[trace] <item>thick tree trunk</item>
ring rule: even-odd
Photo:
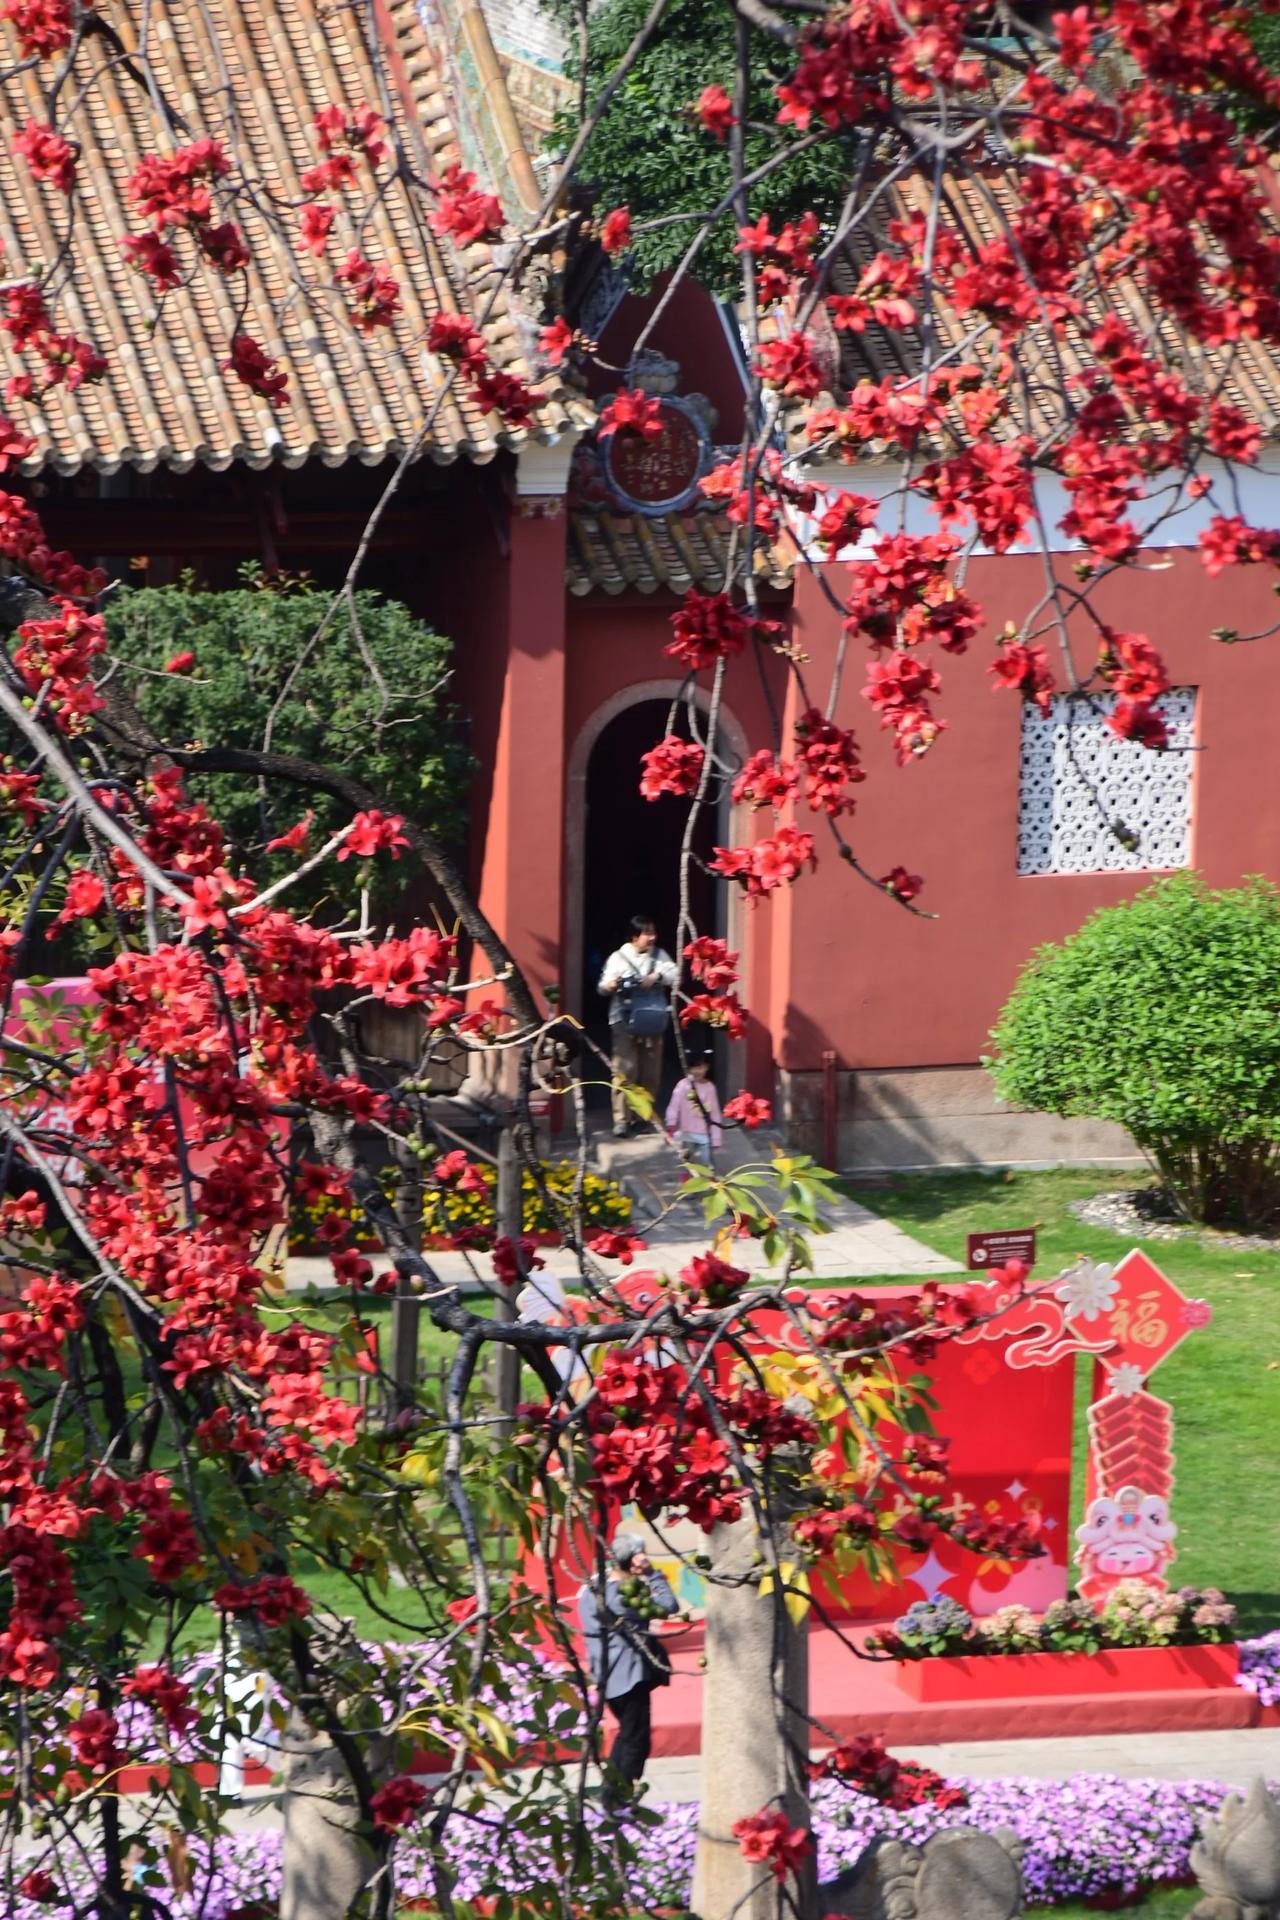
[[[359,1833],[359,1806],[347,1768],[328,1734],[312,1729],[295,1714],[285,1737],[287,1753],[283,1807],[284,1829],[280,1920],[346,1920],[355,1902],[378,1868],[373,1853]]]
[[[759,1538],[753,1517],[713,1530],[706,1619],[706,1671],[703,1708],[701,1809],[691,1909],[705,1920],[770,1920],[814,1913],[817,1879],[812,1859],[801,1873],[778,1883],[766,1867],[745,1860],[731,1831],[735,1822],[766,1810],[783,1812],[791,1825],[808,1829],[808,1668],[807,1623],[793,1625],[777,1593],[760,1594],[762,1568],[756,1560]]]

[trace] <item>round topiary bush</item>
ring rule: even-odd
[[[1257,877],[1238,888],[1214,892],[1195,874],[1160,881],[1128,903],[1100,910],[1063,944],[1041,948],[1026,965],[992,1035],[998,1052],[990,1063],[999,1095],[1024,1108],[1118,1122],[1132,1134],[1190,1217],[1206,1223],[1264,1227],[1280,1217],[1280,892]]]

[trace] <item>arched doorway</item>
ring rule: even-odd
[[[645,800],[639,789],[641,755],[667,732],[676,685],[658,682],[619,695],[583,730],[570,761],[567,823],[569,896],[566,931],[571,968],[571,1003],[596,1041],[607,1043],[608,1008],[597,992],[597,982],[606,956],[625,938],[630,916],[641,912],[655,919],[662,944],[673,952],[679,913],[679,853],[687,817],[687,805],[675,799]],[[728,937],[726,892],[695,866],[690,875],[690,907],[699,930]],[[704,861],[731,836],[728,792],[701,812],[695,834],[694,849]],[[740,747],[739,728],[729,715],[722,715],[721,751],[734,761]],[[680,707],[675,730],[688,738],[688,716]],[[674,1078],[675,1046],[669,1049],[667,1082]]]

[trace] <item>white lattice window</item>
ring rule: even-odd
[[[1196,690],[1176,689],[1156,703],[1168,727],[1171,751],[1155,752],[1115,736],[1105,724],[1115,696],[1054,696],[1047,715],[1031,702],[1025,703],[1022,724],[1018,847],[1018,872],[1029,875],[1177,868],[1189,865],[1192,797],[1193,742]]]

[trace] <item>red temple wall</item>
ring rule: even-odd
[[[856,729],[869,773],[849,833],[856,852],[874,876],[900,864],[927,881],[919,904],[938,918],[913,917],[877,895],[820,848],[819,868],[782,903],[787,932],[777,942],[770,1017],[779,1067],[815,1071],[829,1046],[847,1068],[910,1067],[975,1062],[1022,963],[1038,945],[1066,937],[1096,908],[1128,898],[1151,880],[1150,873],[1020,876],[1016,866],[1021,701],[991,688],[988,644],[959,659],[938,659],[944,687],[934,706],[950,727],[924,759],[900,770],[871,710],[855,693],[861,662],[854,658],[838,716]],[[1228,647],[1208,638],[1214,626],[1265,630],[1277,616],[1264,570],[1210,580],[1193,553],[1171,553],[1167,569],[1124,575],[1102,587],[1096,604],[1114,627],[1148,632],[1163,650],[1174,686],[1197,687],[1198,754],[1193,776],[1191,863],[1214,885],[1230,885],[1255,872],[1280,877],[1280,788],[1270,776],[1280,724],[1280,678],[1272,641]],[[1042,559],[1021,555],[974,560],[965,585],[988,612],[988,633],[1025,614],[1043,592]],[[813,658],[812,681],[822,686],[839,638],[839,619],[803,573],[796,589],[797,640]],[[1077,657],[1091,652],[1082,632]]]

